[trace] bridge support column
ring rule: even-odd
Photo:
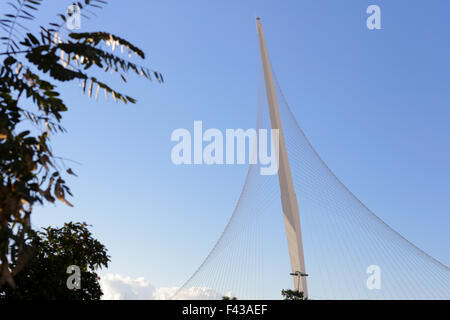
[[[257,17],[257,28],[262,62],[264,74],[265,85],[272,129],[279,129],[279,140],[278,151],[279,149],[278,175],[281,194],[281,200],[291,265],[295,289],[304,293],[306,299],[308,295],[302,238],[298,203],[295,191],[287,153],[278,104],[273,82],[272,72],[263,29],[261,21]]]

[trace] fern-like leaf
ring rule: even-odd
[[[0,38],[5,46],[8,53],[13,52],[20,49],[18,43],[18,39],[23,37],[22,36],[20,29],[27,30],[27,28],[18,21],[23,20],[30,20],[34,19],[33,13],[31,15],[31,10],[35,11],[40,4],[41,4],[42,0],[15,0],[15,3],[11,2],[6,3],[13,9],[14,13],[6,13],[4,19],[0,19],[0,23],[1,27],[6,33],[6,35]]]

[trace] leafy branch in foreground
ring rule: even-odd
[[[19,50],[20,48],[18,44],[22,35],[22,32],[29,29],[18,21],[25,20],[33,20],[34,16],[31,12],[38,10],[38,6],[41,4],[42,0],[17,0],[14,2],[6,2],[12,8],[13,12],[11,13],[6,13],[4,18],[0,20],[0,25],[2,29],[6,32],[6,36],[1,37],[2,42],[6,47],[7,53],[12,52],[15,50]]]
[[[0,227],[0,287],[7,281],[11,287],[15,286],[13,278],[26,264],[32,254],[32,248],[26,240],[31,231],[30,218],[33,206],[37,204],[53,203],[58,200],[72,206],[65,196],[72,195],[63,177],[66,174],[74,174],[73,170],[58,162],[61,158],[53,154],[50,142],[50,135],[65,131],[61,123],[63,114],[68,108],[58,92],[57,83],[74,81],[80,84],[85,94],[97,100],[102,90],[107,100],[109,95],[116,101],[135,103],[133,98],[117,91],[97,77],[100,72],[116,73],[126,83],[126,76],[131,73],[160,83],[164,81],[160,73],[131,61],[133,55],[138,59],[146,59],[143,51],[123,38],[106,32],[89,32],[64,34],[63,26],[68,16],[64,14],[59,15],[63,23],[50,23],[49,27],[42,26],[37,33],[25,32],[26,27],[21,24],[22,20],[30,20],[34,18],[30,10],[36,11],[42,0],[16,0],[9,5],[16,11],[0,20],[0,26],[7,34],[1,38],[7,50],[0,54],[4,59],[0,63]],[[90,7],[97,8],[106,3],[102,0],[85,0],[76,4],[85,10]]]

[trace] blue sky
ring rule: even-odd
[[[68,134],[53,137],[55,154],[83,163],[71,165],[79,178],[68,178],[74,195],[72,208],[59,204],[35,209],[33,224],[39,226],[60,225],[65,221],[85,221],[93,225],[94,234],[109,248],[112,262],[108,271],[136,277],[143,276],[156,285],[179,285],[192,273],[217,239],[233,210],[245,178],[247,166],[174,166],[170,159],[172,131],[177,128],[192,128],[194,120],[202,120],[205,128],[250,128],[255,126],[260,61],[254,16],[262,17],[272,63],[283,91],[299,123],[323,159],[336,174],[369,208],[412,242],[445,264],[450,265],[448,229],[450,222],[450,125],[450,62],[449,19],[450,1],[436,1],[171,1],[112,1],[91,20],[82,19],[82,31],[109,31],[127,39],[143,49],[148,56],[144,63],[160,71],[167,81],[162,85],[131,78],[125,86],[113,77],[111,83],[138,100],[137,105],[123,105],[101,100],[96,103],[83,96],[75,85],[61,87],[70,108],[63,119]],[[366,9],[371,3],[381,6],[382,30],[369,31],[366,27]],[[46,1],[38,17],[38,22],[46,22],[64,8],[59,1]]]

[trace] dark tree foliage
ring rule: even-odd
[[[7,299],[72,300],[91,300],[100,299],[102,293],[95,270],[108,266],[109,258],[106,247],[97,240],[93,238],[85,223],[70,223],[65,224],[62,228],[47,228],[37,232],[32,231],[29,240],[33,245],[34,254],[20,273],[15,276],[16,289],[9,286],[3,286],[0,290],[0,299]],[[81,273],[81,288],[77,290],[69,290],[66,283],[70,274],[66,273],[67,268],[72,265],[79,266]]]
[[[237,300],[237,298],[233,296],[233,297],[228,296],[224,296],[223,295],[222,300]]]
[[[67,168],[63,160],[52,152],[49,135],[65,131],[61,124],[63,112],[67,111],[68,107],[60,97],[57,86],[61,82],[74,82],[80,85],[84,93],[97,100],[100,93],[117,101],[135,103],[134,99],[113,89],[93,75],[108,72],[115,73],[126,83],[125,75],[131,73],[161,82],[163,78],[161,74],[130,61],[131,56],[135,55],[135,59],[144,59],[145,55],[141,50],[123,38],[104,32],[89,32],[75,33],[65,30],[65,22],[72,13],[59,14],[60,22],[43,26],[37,31],[29,32],[23,23],[34,18],[33,13],[38,11],[41,0],[11,0],[9,4],[13,12],[5,14],[4,19],[0,19],[0,27],[5,33],[0,39],[5,47],[5,52],[0,52],[0,288],[5,282],[14,287],[14,277],[26,264],[31,255],[31,248],[26,242],[27,234],[31,231],[30,218],[34,204],[54,203],[57,199],[72,207],[66,196],[72,194],[64,179],[64,174],[74,174],[71,168]],[[105,4],[105,0],[86,0],[76,3],[84,14]],[[63,1],[57,2],[65,7],[69,2],[63,5]]]
[[[282,290],[281,293],[285,301],[286,300],[308,300],[304,297],[304,293],[300,291],[288,289],[286,290]]]

